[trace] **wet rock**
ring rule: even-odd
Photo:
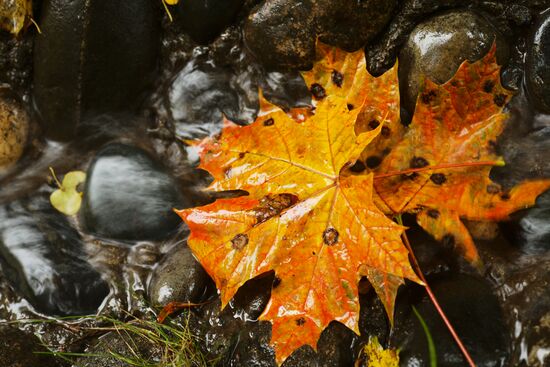
[[[374,38],[386,25],[393,14],[397,1],[395,0],[369,0],[365,1],[347,0],[314,0],[317,34],[322,42],[337,46],[348,51],[356,51]]]
[[[488,22],[481,17],[469,11],[456,11],[436,16],[418,25],[411,34],[400,52],[399,59],[399,73],[402,107],[406,109],[407,113],[402,119],[406,123],[410,120],[414,110],[416,99],[424,77],[441,84],[450,79],[464,60],[475,61],[483,57],[490,48],[496,37],[499,51],[498,58],[500,62],[505,59],[508,51],[497,32]]]
[[[13,98],[8,97],[7,93],[3,93],[0,87],[0,169],[6,168],[17,161],[21,156],[26,144],[29,131],[29,118],[27,113],[21,105]]]
[[[307,69],[311,68],[315,54],[315,25],[312,0],[268,0],[253,11],[249,16],[244,28],[245,41],[248,47],[263,64],[271,68],[290,68]]]
[[[540,367],[547,366],[550,362],[550,295],[548,291],[550,284],[550,259],[547,255],[542,258],[538,256],[525,262],[523,267],[510,276],[500,288],[504,306],[513,339],[511,355],[509,361],[509,365],[514,366],[526,365]]]
[[[530,96],[536,107],[543,112],[550,113],[550,8],[540,15],[540,18],[534,27],[534,32],[530,42],[526,59],[526,85]]]
[[[529,254],[540,254],[550,250],[550,190],[537,198],[535,207],[513,214],[515,221],[508,225],[507,232],[511,237],[514,243],[520,244],[523,252]]]
[[[158,361],[162,358],[162,350],[160,345],[155,343],[148,339],[133,332],[123,331],[110,332],[101,336],[96,343],[85,351],[92,356],[83,357],[78,360],[76,365],[86,367],[128,367],[130,364],[120,358],[116,358],[113,353],[129,360],[136,361],[140,360],[153,362]]]
[[[317,351],[319,362],[319,366],[325,367],[342,366],[353,366],[359,351],[360,346],[358,342],[359,338],[355,333],[339,322],[331,322],[327,328],[322,332],[317,345]]]
[[[219,298],[207,303],[195,311],[190,320],[190,326],[192,330],[196,330],[199,338],[205,342],[202,346],[205,353],[212,358],[218,359],[221,366],[275,366],[275,355],[269,344],[271,336],[271,328],[270,323],[262,321],[255,321],[268,303],[273,276],[269,275],[251,280],[244,284],[239,290],[231,302],[222,310]]]
[[[37,311],[50,315],[83,315],[95,312],[109,292],[109,287],[99,274],[87,261],[81,238],[68,222],[65,216],[59,213],[52,208],[46,196],[39,196],[0,206],[0,263],[5,276],[16,291],[28,300]]]
[[[0,34],[0,84],[5,83],[9,85],[16,90],[22,92],[23,95],[27,96],[29,89],[31,79],[32,63],[33,32],[27,32],[17,37],[13,37],[10,33],[1,31]]]
[[[8,367],[32,367],[36,366],[45,367],[55,367],[59,365],[52,356],[44,354],[37,354],[48,352],[34,335],[30,335],[18,329],[5,325],[0,327],[0,365]]]
[[[153,272],[148,289],[150,303],[154,306],[164,306],[171,302],[199,302],[203,299],[209,288],[212,288],[212,283],[209,277],[205,271],[195,258],[190,249],[185,244],[180,243],[171,251],[166,254]]]
[[[201,44],[207,44],[214,40],[225,28],[235,20],[237,14],[243,5],[245,0],[189,0],[179,2],[177,9],[178,20],[185,31],[197,42]]]
[[[43,123],[48,137],[58,140],[68,140],[73,136],[80,122],[94,115],[111,112],[132,111],[138,107],[142,100],[142,95],[150,85],[155,75],[160,39],[160,24],[157,4],[148,0],[126,1],[122,0],[110,1],[90,1],[80,0],[74,1],[50,0],[43,3],[40,23],[42,34],[36,38],[34,53],[34,99],[37,111]]]
[[[225,32],[208,48],[200,47],[195,49],[192,56],[161,91],[161,102],[158,108],[167,120],[174,123],[177,137],[188,139],[194,139],[217,133],[221,128],[224,116],[237,123],[248,124],[254,121],[259,106],[258,99],[258,87],[261,88],[266,98],[286,109],[297,106],[306,106],[312,98],[300,74],[295,71],[278,72],[274,71],[268,72],[251,57],[245,50],[239,30],[232,27]]]
[[[448,273],[444,276],[433,277],[428,280],[439,302],[467,349],[478,366],[503,366],[508,354],[508,345],[507,331],[498,300],[492,293],[491,289],[487,283],[478,278],[466,275]],[[398,296],[395,323],[395,329],[390,341],[391,346],[400,349],[400,361],[403,365],[420,366],[430,365],[427,340],[423,330],[410,305],[414,305],[426,323],[434,340],[437,356],[437,364],[441,366],[464,366],[466,362],[435,309],[426,295],[425,290],[418,286],[411,286]]]
[[[141,149],[133,146],[116,143],[107,146],[97,153],[88,170],[81,211],[84,226],[89,232],[102,237],[124,240],[153,240],[167,238],[177,229],[181,221],[172,209],[188,207],[186,201],[178,190],[178,184],[165,170],[163,166],[157,162],[147,153]]]

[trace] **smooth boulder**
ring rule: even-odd
[[[88,261],[83,242],[76,230],[71,227],[65,216],[53,209],[45,195],[34,197],[13,202],[0,207],[0,263],[2,272],[16,292],[26,298],[37,311],[50,315],[85,315],[95,313],[109,292],[109,286],[98,271],[92,267]]]
[[[118,143],[108,145],[98,152],[89,167],[85,186],[81,211],[81,218],[87,231],[98,236],[111,239],[132,241],[141,240],[160,240],[168,237],[177,229],[181,222],[178,216],[173,212],[173,208],[180,208],[187,207],[186,201],[179,191],[177,181],[147,152],[137,147]]]

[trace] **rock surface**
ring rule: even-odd
[[[36,38],[34,53],[34,89],[33,96],[37,111],[43,123],[48,137],[58,140],[69,140],[74,136],[80,122],[90,117],[109,112],[132,111],[142,102],[142,95],[152,82],[156,71],[160,39],[160,23],[158,9],[153,2],[146,0],[126,1],[122,0],[106,1],[92,1],[78,0],[69,2],[62,0],[49,0],[44,2],[39,22],[43,34]]]
[[[173,250],[166,253],[161,261],[154,270],[148,288],[149,298],[151,305],[158,307],[163,306],[171,302],[190,302],[195,303],[200,302],[205,295],[209,287],[212,289],[213,285],[210,279],[205,271],[195,258],[189,248],[185,244],[179,243]]]
[[[422,87],[423,78],[427,78],[437,83],[441,84],[451,79],[462,62],[466,60],[473,62],[483,57],[490,48],[494,40],[498,39],[499,60],[505,59],[507,51],[497,32],[488,22],[478,15],[469,11],[455,11],[436,16],[418,25],[411,34],[399,54],[399,72],[401,103],[406,112],[402,119],[405,124],[409,122],[413,113],[419,89]]]
[[[0,263],[4,274],[14,288],[29,301],[37,311],[50,315],[87,315],[95,312],[109,292],[109,287],[98,272],[86,261],[86,256],[80,236],[70,225],[65,217],[53,209],[45,195],[6,204],[0,208]]]
[[[367,0],[363,1],[349,0],[313,0],[315,11],[315,19],[317,34],[321,41],[341,48],[348,51],[355,51],[359,49],[381,32],[389,21],[397,4],[397,0]]]
[[[8,97],[7,93],[3,93],[0,87],[0,169],[8,167],[19,159],[22,154],[26,144],[29,132],[29,118],[27,113],[20,104],[15,99]]]
[[[185,31],[197,42],[201,44],[207,44],[214,40],[235,18],[244,3],[244,0],[188,0],[179,2],[177,8],[177,20]]]
[[[493,295],[488,283],[478,278],[466,275],[448,273],[428,280],[438,300],[455,329],[474,360],[478,366],[504,366],[503,361],[507,358],[509,342],[506,328],[502,315],[502,311],[497,298]],[[430,364],[426,336],[418,320],[412,310],[411,305],[415,306],[426,323],[434,341],[437,355],[437,364],[441,366],[464,366],[466,362],[437,312],[421,287],[414,286],[403,292],[398,298],[395,320],[395,329],[390,341],[391,346],[400,349],[400,364],[412,366],[426,366]]]
[[[244,29],[246,42],[249,48],[262,63],[271,68],[291,68],[304,70],[311,68],[315,55],[315,42],[317,36],[322,41],[349,51],[354,51],[362,47],[382,30],[389,20],[397,3],[397,0],[369,0],[365,1],[345,0],[267,0],[255,9],[249,16]]]
[[[525,365],[537,367],[547,366],[550,362],[550,295],[548,291],[550,284],[550,259],[547,253],[543,258],[539,257],[525,262],[524,266],[509,277],[501,288],[501,294],[508,319],[509,329],[513,331],[514,344],[512,342],[511,355],[509,365],[516,366]]]
[[[529,93],[537,108],[543,112],[550,113],[550,7],[540,17],[534,28],[533,36],[530,42],[526,60],[526,85]]]
[[[50,355],[38,354],[37,353],[48,351],[41,345],[39,340],[34,335],[30,335],[20,330],[3,324],[0,328],[0,365],[7,367],[55,367],[59,366],[58,362]]]
[[[312,0],[267,0],[250,14],[244,28],[246,44],[258,59],[265,65],[272,68],[290,68],[307,69],[311,68],[315,53],[315,23]]]
[[[178,184],[165,170],[163,166],[157,162],[147,153],[141,149],[133,146],[115,143],[103,148],[95,157],[88,170],[83,199],[81,214],[85,228],[90,232],[101,237],[130,241],[137,240],[153,240],[167,238],[177,229],[181,221],[172,209],[187,207],[185,200],[178,190]]]

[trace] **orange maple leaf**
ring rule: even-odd
[[[506,192],[488,177],[493,165],[500,165],[504,163],[495,151],[496,138],[502,133],[507,116],[503,110],[512,93],[502,87],[499,76],[500,68],[496,62],[494,45],[490,52],[481,60],[474,63],[464,62],[452,79],[440,86],[427,79],[417,100],[416,109],[410,127],[399,129],[393,138],[399,140],[381,161],[380,165],[372,170],[376,176],[375,187],[378,207],[390,215],[406,212],[417,213],[417,222],[438,240],[445,239],[454,243],[467,259],[475,265],[482,265],[473,240],[460,218],[472,220],[506,220],[511,212],[533,205],[537,196],[550,187],[550,180],[527,181]]]
[[[246,281],[271,270],[276,274],[270,301],[260,318],[273,323],[272,342],[279,364],[298,347],[307,344],[315,348],[320,333],[334,319],[357,331],[359,306],[357,284],[361,276],[366,276],[381,299],[391,320],[397,289],[405,278],[421,283],[412,269],[401,236],[405,229],[386,217],[408,211],[416,213],[419,224],[438,239],[451,235],[471,262],[480,263],[474,244],[460,219],[503,220],[511,212],[532,204],[537,196],[550,186],[550,180],[527,182],[505,193],[489,179],[490,167],[501,162],[494,152],[492,143],[502,131],[505,118],[502,109],[510,94],[500,84],[493,50],[482,62],[463,64],[453,79],[442,86],[427,81],[420,97],[411,126],[403,127],[399,120],[399,96],[396,66],[377,79],[366,72],[363,52],[347,53],[319,43],[317,61],[312,71],[304,73],[304,78],[314,97],[315,111],[294,110],[286,113],[260,96],[260,113],[254,124],[244,127],[225,121],[221,137],[206,138],[198,144],[201,158],[200,168],[207,170],[214,178],[210,191],[245,190],[249,196],[219,200],[204,207],[177,211],[191,229],[188,244],[220,290],[223,308]]]
[[[222,199],[204,207],[178,211],[192,231],[187,243],[206,270],[216,282],[224,307],[246,281],[271,270],[275,271],[276,280],[269,303],[260,318],[273,324],[271,343],[275,349],[277,362],[280,363],[298,347],[308,344],[315,348],[321,331],[334,319],[358,333],[359,306],[357,285],[362,275],[366,276],[382,300],[391,318],[396,292],[404,277],[421,283],[410,266],[407,251],[400,238],[404,229],[385,216],[372,202],[373,175],[341,177],[340,170],[354,163],[366,146],[379,134],[382,126],[356,135],[355,123],[368,95],[379,93],[384,86],[366,72],[363,52],[347,54],[325,46],[319,47],[324,56],[312,71],[305,75],[306,80],[315,81],[312,85],[317,100],[314,114],[303,120],[297,121],[261,97],[260,115],[253,124],[243,128],[226,120],[221,137],[204,139],[200,144],[201,158],[200,168],[207,170],[215,179],[209,189],[218,191],[245,190],[250,195],[231,199]],[[387,79],[388,86],[398,82]],[[378,107],[383,111],[385,102]]]

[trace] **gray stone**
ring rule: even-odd
[[[177,229],[181,222],[178,216],[173,212],[173,208],[187,208],[186,201],[178,190],[178,183],[165,170],[163,166],[157,162],[147,153],[141,149],[133,146],[116,143],[107,146],[97,153],[88,170],[84,191],[81,215],[86,230],[101,237],[130,241],[139,240],[153,240],[167,238]]]
[[[33,97],[38,114],[42,121],[48,137],[58,140],[69,140],[74,136],[81,121],[97,114],[135,110],[142,101],[142,94],[151,85],[156,74],[160,37],[160,20],[157,5],[148,0],[126,1],[122,0],[104,1],[92,1],[78,0],[69,2],[62,0],[49,0],[44,2],[39,22],[43,33],[35,39],[33,75],[34,79]]]
[[[526,84],[528,92],[535,105],[541,112],[550,113],[550,8],[542,14],[534,27],[534,31],[529,46],[526,59]]]
[[[37,196],[29,199],[23,199],[0,207],[0,265],[6,278],[17,293],[27,299],[37,311],[50,315],[87,315],[95,312],[109,293],[109,287],[98,272],[87,262],[87,258],[80,235],[70,226],[65,216],[53,209],[46,196]]]
[[[3,324],[0,328],[0,365],[7,367],[57,367],[58,364],[51,355],[43,354],[37,354],[48,352],[40,343],[37,337],[31,334],[28,334],[18,329],[4,325]]]
[[[154,270],[148,287],[148,291],[150,303],[154,306],[164,306],[171,302],[200,302],[203,297],[212,283],[209,277],[205,271],[195,258],[191,251],[184,243],[176,245],[174,249],[166,254]]]
[[[402,117],[405,124],[409,122],[414,110],[417,96],[424,77],[441,84],[451,79],[462,62],[466,60],[473,62],[483,57],[497,38],[497,56],[499,61],[506,59],[508,50],[495,29],[485,20],[480,16],[468,11],[454,11],[449,13],[436,16],[418,25],[411,34],[399,54],[399,76],[402,107],[406,110],[407,116]]]
[[[248,47],[261,62],[268,67],[277,68],[291,68],[306,69],[311,68],[315,52],[315,27],[312,0],[267,0],[250,14],[244,28],[245,41]]]

